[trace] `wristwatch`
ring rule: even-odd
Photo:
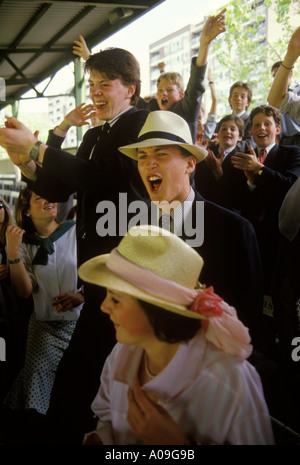
[[[8,263],[11,264],[16,264],[20,262],[22,260],[20,258],[16,258],[18,259],[10,260],[8,258]]]
[[[43,143],[39,141],[37,141],[30,151],[30,155],[29,153],[30,158],[36,162],[38,160],[39,152],[39,146]]]

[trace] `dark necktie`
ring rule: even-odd
[[[95,147],[98,144],[104,140],[110,129],[110,125],[108,122],[104,122],[106,123],[100,127],[100,132],[98,137],[96,143],[92,149],[91,153],[90,154],[89,159],[92,159]]]

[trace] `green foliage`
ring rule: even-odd
[[[272,82],[270,67],[276,61],[283,59],[289,39],[294,29],[290,24],[291,8],[295,13],[295,2],[291,0],[266,0],[262,2],[257,1],[233,0],[226,7],[226,33],[222,34],[214,41],[215,59],[226,72],[226,76],[231,84],[236,81],[245,81],[251,84],[253,91],[253,97],[251,107],[261,103],[266,103],[267,96]],[[267,7],[271,7],[275,11],[276,19],[283,31],[278,37],[274,43],[270,44],[266,39]],[[222,96],[218,95],[220,103],[227,103],[229,88],[228,93]],[[297,76],[297,69],[300,64],[297,63],[293,74]],[[299,12],[300,14],[300,2],[297,2]],[[218,76],[215,80],[218,86]]]

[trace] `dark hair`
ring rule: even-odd
[[[218,131],[220,130],[222,123],[229,121],[233,121],[236,125],[237,126],[239,131],[239,134],[242,138],[244,135],[244,122],[241,118],[234,114],[231,114],[227,115],[220,120],[218,124]]]
[[[200,320],[186,317],[184,316],[167,310],[147,302],[137,299],[139,304],[147,316],[154,330],[155,335],[158,340],[172,344],[176,343],[187,342],[194,337],[199,330],[201,326]]]
[[[248,106],[250,105],[252,98],[252,89],[249,83],[238,81],[231,86],[230,90],[229,97],[231,97],[234,89],[237,88],[243,88],[247,91],[248,95],[248,100],[249,104]]]
[[[97,53],[90,55],[85,64],[85,71],[94,70],[103,73],[111,80],[120,79],[123,85],[135,85],[136,89],[134,94],[131,99],[131,103],[135,105],[139,99],[141,87],[140,71],[140,67],[138,62],[132,54],[126,50],[118,48],[108,48]]]
[[[250,118],[251,124],[252,127],[254,117],[258,114],[262,113],[264,115],[273,117],[276,125],[277,126],[281,125],[281,115],[280,111],[276,108],[270,105],[260,105],[252,110],[250,114]]]
[[[274,63],[271,68],[271,72],[272,74],[273,70],[280,67],[282,63],[282,61],[278,61]]]
[[[0,194],[0,202],[3,203],[5,213],[3,223],[0,224],[0,243],[4,244],[6,243],[6,239],[5,235],[7,227],[8,226],[12,224],[12,215],[9,207]]]
[[[31,219],[27,214],[30,207],[30,200],[34,192],[27,187],[21,190],[16,202],[15,207],[15,215],[16,223],[18,226],[26,231],[26,233],[31,233],[35,232],[35,227]]]

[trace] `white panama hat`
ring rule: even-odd
[[[140,132],[136,143],[120,147],[118,150],[122,153],[136,160],[137,160],[137,148],[145,147],[169,145],[177,145],[183,147],[195,157],[197,163],[202,161],[208,154],[207,150],[199,146],[193,144],[191,133],[188,123],[181,117],[175,113],[168,111],[159,110],[150,112]]]

